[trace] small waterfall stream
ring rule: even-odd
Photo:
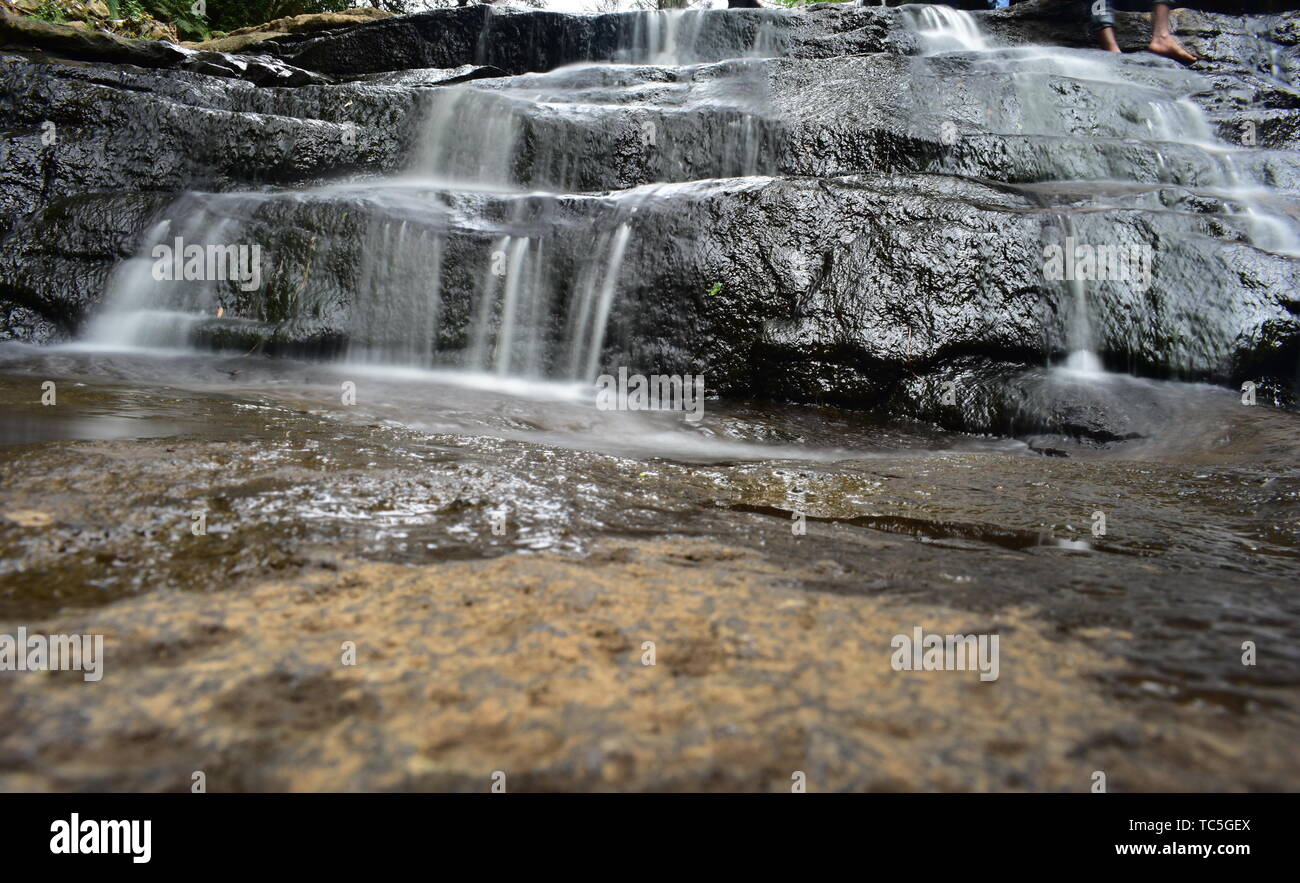
[[[938,4],[915,4],[901,7],[912,29],[919,38],[926,54],[934,54],[955,51],[982,51],[988,49],[988,44],[973,16],[969,12]]]
[[[1224,202],[1232,218],[1241,223],[1243,237],[1257,248],[1283,255],[1300,256],[1300,234],[1294,221],[1267,206],[1267,189],[1258,182],[1250,162],[1251,150],[1219,141],[1203,111],[1187,94],[1132,80],[1120,67],[1120,60],[1100,53],[1040,47],[998,47],[985,40],[972,14],[944,6],[902,6],[927,58],[960,52],[976,56],[976,71],[1009,78],[1014,85],[1012,102],[996,101],[981,110],[988,130],[1015,136],[1065,137],[1081,121],[1068,117],[1059,96],[1081,84],[1104,92],[1114,105],[1097,114],[1086,137],[1138,141],[1149,147],[1161,172],[1159,182],[1179,186],[1189,185]],[[1061,299],[1065,321],[1061,337],[1068,350],[1062,366],[1076,373],[1098,376],[1104,373],[1094,327],[1096,310],[1109,308],[1107,280],[1073,276],[1060,281],[1067,295]],[[1066,186],[1094,180],[1097,186],[1143,184],[1141,178],[1128,178],[1134,171],[1085,157],[1081,143],[1062,139],[1045,161],[1038,187],[1055,182]],[[1113,233],[1101,230],[1083,213],[1064,211],[1056,216],[1063,243],[1110,246]],[[1174,77],[1185,78],[1187,92],[1208,88],[1199,75],[1169,65]],[[951,107],[947,99],[938,99],[932,107],[942,115]]]

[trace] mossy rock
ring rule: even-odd
[[[392,14],[383,10],[371,8],[357,8],[338,12],[307,14],[277,19],[267,23],[235,30],[224,36],[201,42],[183,43],[190,48],[226,52],[240,52],[249,45],[277,37],[350,27],[358,24],[390,17]]]

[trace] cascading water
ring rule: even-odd
[[[1187,97],[1168,102],[1151,102],[1151,116],[1146,122],[1154,137],[1160,142],[1188,145],[1200,152],[1211,164],[1199,183],[1202,189],[1213,191],[1238,206],[1247,225],[1251,240],[1257,247],[1277,253],[1300,256],[1300,238],[1294,225],[1268,209],[1264,202],[1267,191],[1251,180],[1251,171],[1244,166],[1249,150],[1222,143],[1216,138],[1202,109]]]
[[[775,26],[783,15],[782,10],[771,10],[756,26],[748,46],[743,48],[737,45],[728,27],[731,21],[725,9],[688,9],[680,10],[635,11],[626,14],[634,17],[629,40],[620,50],[616,59],[623,63],[673,66],[709,62],[738,57],[768,57],[779,54],[783,45],[782,32]]]
[[[508,96],[500,96],[467,87],[449,87],[437,91],[432,95],[421,137],[415,149],[410,175],[425,174],[446,185],[471,185],[476,189],[515,189],[514,163],[522,134],[520,102]]]
[[[988,89],[977,112],[979,127],[1009,137],[1051,139],[1051,149],[1032,153],[1034,168],[1013,173],[1032,177],[1034,191],[1113,188],[1122,191],[1146,188],[1158,199],[1158,186],[1173,185],[1222,202],[1224,218],[1241,224],[1240,235],[1259,249],[1283,255],[1300,255],[1300,241],[1294,220],[1268,206],[1268,195],[1252,165],[1253,151],[1217,140],[1203,110],[1187,96],[1208,87],[1199,75],[1170,64],[1151,70],[1125,66],[1122,59],[1095,52],[1031,46],[1007,48],[988,45],[971,14],[942,6],[902,7],[906,22],[919,39],[926,62],[951,53],[971,54],[969,77],[1010,80],[1010,97]],[[1063,341],[1068,355],[1062,365],[1075,372],[1097,375],[1103,372],[1092,318],[1100,300],[1110,295],[1109,280],[1072,276],[1062,280]],[[1061,211],[1056,217],[1061,243],[1067,248],[1076,243],[1109,243],[1117,231],[1100,228],[1089,212]],[[1077,108],[1060,101],[1062,93],[1089,92],[1102,97],[1091,120],[1077,118]],[[949,119],[964,116],[949,96],[930,99],[930,112]],[[1140,143],[1154,161],[1136,168],[1122,145]],[[1147,243],[1121,243],[1134,248]]]
[[[664,65],[680,64],[695,58],[695,45],[700,33],[700,26],[705,20],[705,10],[666,11],[642,11],[635,13],[636,23],[632,31],[632,46],[623,51],[623,60]]]
[[[944,5],[919,4],[901,7],[927,54],[955,51],[981,51],[989,47],[974,18],[967,12]]]
[[[169,213],[176,217],[161,220],[144,233],[141,251],[120,265],[111,277],[106,309],[90,320],[83,336],[91,345],[167,349],[187,348],[196,327],[216,312],[221,292],[231,285],[238,287],[240,277],[262,272],[260,267],[249,266],[246,273],[240,273],[238,254],[232,264],[224,243],[233,241],[240,224],[220,209],[231,200],[214,195],[209,202],[196,196],[182,198]],[[260,256],[260,250],[244,249],[250,263]]]
[[[1056,113],[1056,106],[1033,73],[1016,64],[1016,51],[997,50],[996,55],[981,32],[975,19],[967,12],[944,6],[925,5],[902,7],[909,25],[918,38],[925,58],[953,52],[980,53],[994,60],[988,63],[1014,78],[1024,116],[1046,131],[1051,124],[1048,118]],[[1094,350],[1086,287],[1081,280],[1072,279],[1065,282],[1071,293],[1065,338],[1069,349],[1065,367],[1080,373],[1095,374],[1102,371],[1101,362]],[[1089,60],[1072,67],[1067,60],[1061,66],[1069,70],[1060,70],[1062,76],[1095,75],[1101,66]],[[1060,220],[1064,230],[1073,231],[1073,226],[1068,215],[1061,215]],[[1017,124],[1017,131],[1026,131],[1025,119]],[[1074,238],[1067,233],[1066,242]]]
[[[776,67],[755,59],[790,40],[790,13],[734,15],[722,10],[623,13],[616,60],[419,90],[422,116],[401,171],[382,177],[291,191],[189,195],[167,210],[168,223],[145,234],[139,253],[116,273],[104,309],[88,326],[86,337],[96,344],[181,347],[196,339],[206,345],[249,350],[291,326],[294,345],[344,355],[352,361],[558,379],[588,378],[598,368],[627,255],[639,255],[638,206],[660,197],[655,184],[783,174],[783,120],[766,117],[765,94]],[[1116,188],[1156,205],[1161,185],[1190,188],[1232,207],[1219,217],[1242,226],[1241,236],[1261,248],[1294,254],[1294,225],[1267,208],[1249,152],[1215,142],[1204,116],[1186,96],[1205,83],[1198,75],[1167,66],[1131,65],[1090,51],[990,47],[970,14],[944,7],[912,6],[880,13],[911,29],[924,52],[913,61],[916,76],[941,76],[951,89],[910,91],[916,119],[970,120],[976,132],[1001,138],[999,168],[967,170],[960,148],[935,161],[937,171],[979,178],[983,174],[1042,195],[1065,240],[1115,235],[1087,212],[1074,212],[1068,190]],[[1047,327],[1052,349],[1072,353],[1071,364],[1094,367],[1116,332],[1096,310],[1115,293],[1104,284],[1073,277],[1063,284]],[[246,291],[230,280],[157,278],[154,249],[179,239],[203,247],[262,243],[264,290]],[[682,125],[683,110],[701,113],[705,124]],[[600,162],[611,151],[635,157],[633,162]]]
[[[671,115],[637,105],[638,89],[665,88],[689,94],[696,70],[720,59],[769,56],[781,47],[783,11],[744,19],[740,30],[724,11],[626,12],[618,63],[582,64],[552,72],[427,90],[421,124],[404,170],[387,178],[286,193],[189,194],[168,211],[172,219],[145,234],[140,252],[115,275],[102,313],[89,325],[86,340],[99,345],[185,347],[201,332],[208,343],[241,345],[240,322],[265,331],[286,322],[308,324],[341,308],[348,312],[345,358],[356,363],[457,369],[500,376],[565,379],[590,378],[599,367],[623,259],[635,237],[636,206],[655,192],[593,177],[591,158],[627,133],[647,154],[646,184],[704,174],[720,177],[755,174],[766,167],[767,133],[747,105],[743,66],[709,78],[702,88],[719,107],[723,136],[707,146],[674,139]],[[175,237],[207,250],[227,243],[266,242],[268,289],[260,297],[238,293],[227,280],[158,279],[153,249]],[[311,238],[285,234],[303,211],[323,230]],[[568,209],[578,199],[595,209],[580,221]],[[574,127],[589,129],[587,139],[565,138]],[[570,243],[583,237],[594,245],[577,252]]]

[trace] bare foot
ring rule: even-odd
[[[1171,34],[1158,37],[1154,37],[1148,47],[1150,52],[1172,59],[1186,65],[1190,65],[1199,61],[1199,57],[1189,51]]]

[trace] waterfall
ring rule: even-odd
[[[603,261],[591,263],[577,284],[568,319],[569,359],[568,372],[570,376],[594,376],[604,340],[605,324],[614,299],[614,269],[621,265],[627,242],[630,236],[630,226],[624,222],[613,234],[603,234],[595,252],[604,256]]]
[[[638,73],[616,64],[594,62],[554,71],[420,90],[421,117],[402,169],[383,177],[321,185],[300,190],[186,195],[166,211],[170,219],[144,234],[139,252],[118,270],[86,338],[99,345],[255,347],[292,327],[294,340],[318,341],[315,351],[366,364],[459,370],[505,378],[590,379],[599,370],[624,258],[637,241],[633,217],[640,194],[622,183],[591,179],[592,157],[622,137],[645,142],[649,181],[756,174],[771,169],[770,132],[746,102],[765,93],[766,78],[742,64],[707,76],[708,100],[717,110],[717,137],[707,144],[673,137],[671,115],[654,107],[628,114],[624,89],[641,84],[689,83],[694,73]],[[619,63],[672,68],[778,54],[787,38],[790,15],[784,11],[673,10],[618,13]],[[205,248],[264,243],[266,286],[246,291],[237,281],[196,278],[157,279],[154,248],[177,237]],[[575,126],[586,126],[587,138],[564,138]],[[590,211],[572,212],[574,199],[584,200]]]
[[[963,88],[956,96],[919,96],[927,111],[949,122],[977,117],[977,127],[1009,137],[1055,139],[1051,149],[1032,152],[1034,186],[1129,185],[1188,187],[1222,201],[1226,217],[1241,223],[1243,236],[1256,248],[1284,255],[1300,255],[1300,240],[1294,220],[1268,204],[1268,191],[1258,181],[1251,149],[1225,143],[1217,138],[1204,111],[1188,95],[1209,87],[1202,75],[1179,68],[1140,68],[1103,52],[1032,46],[1002,48],[989,46],[980,33],[974,15],[941,6],[901,7],[923,50],[917,65],[929,65],[933,56],[956,51],[971,53],[969,78],[989,77],[990,87]],[[1113,282],[1075,277],[1062,280],[1061,312],[1067,368],[1088,373],[1101,372],[1095,310],[1120,306],[1100,299],[1114,295]],[[1055,214],[1064,242],[1105,242],[1120,234],[1069,210]],[[1109,145],[1139,141],[1154,157],[1158,173],[1154,182],[1146,172],[1113,161],[1127,154]],[[1076,109],[1059,99],[1063,92],[1093,92],[1099,100],[1091,118],[1079,119]],[[982,95],[986,105],[972,113],[960,104],[975,95]],[[1009,79],[1012,94],[1005,101],[996,82]]]
[[[426,118],[410,163],[409,174],[429,176],[446,186],[471,185],[477,189],[491,188],[512,189],[517,185],[514,164],[523,134],[519,103],[509,97],[469,87],[452,86],[434,90],[426,112]]]
[[[165,308],[167,292],[157,285],[152,275],[153,259],[150,254],[153,245],[165,242],[171,227],[171,220],[163,220],[148,229],[142,238],[151,248],[128,259],[116,268],[110,283],[110,289],[122,291],[117,308],[92,317],[83,334],[83,339],[94,344],[166,348],[183,347],[188,343],[190,330],[199,318],[193,312]]]
[[[512,242],[509,250],[501,312],[501,317],[492,364],[498,374],[507,374],[514,354],[512,350],[516,327],[519,322],[520,287],[525,288],[523,300],[528,304],[538,295],[532,278],[525,279],[528,270],[526,262],[530,241],[528,237],[519,237]]]
[[[633,44],[622,57],[629,62],[662,65],[675,65],[687,63],[697,59],[695,47],[706,10],[661,10],[635,12],[636,20],[633,31]]]
[[[441,274],[446,239],[439,234],[406,221],[375,221],[367,235],[364,254],[382,256],[382,260],[368,260],[363,263],[355,296],[348,356],[350,360],[377,364],[426,365],[432,364],[441,310]]]
[[[938,4],[900,6],[910,27],[920,40],[925,55],[959,51],[982,51],[989,48],[975,19],[969,12]]]
[[[236,243],[239,225],[234,219],[203,209],[201,201],[192,197],[181,199],[172,212],[182,220],[164,219],[145,231],[139,251],[116,268],[109,281],[106,308],[90,318],[81,338],[90,345],[128,348],[181,349],[188,347],[195,328],[202,322],[215,317],[222,291],[238,290],[239,282],[233,278],[225,253],[231,246],[248,248],[249,243]],[[219,272],[210,272],[217,260],[221,258]]]
[[[1069,351],[1065,363],[1066,368],[1077,373],[1096,375],[1104,373],[1102,362],[1095,350],[1091,324],[1090,307],[1087,298],[1087,289],[1082,280],[1076,278],[1066,281],[1073,295],[1070,316],[1067,326],[1066,341]]]
[[[1247,225],[1252,243],[1264,250],[1300,257],[1300,238],[1294,225],[1268,209],[1261,198],[1264,194],[1263,188],[1251,180],[1250,172],[1244,167],[1244,159],[1249,155],[1249,151],[1222,143],[1216,138],[1202,109],[1188,98],[1184,97],[1172,102],[1154,102],[1150,104],[1151,114],[1147,124],[1153,136],[1160,141],[1194,146],[1212,162],[1211,173],[1201,182],[1202,186],[1216,190],[1224,197],[1239,206]]]
[[[771,57],[779,54],[785,45],[785,26],[791,14],[782,9],[746,10],[749,15],[737,16],[735,11],[723,9],[681,9],[628,12],[634,18],[629,37],[615,57],[621,63],[676,66],[710,62],[739,57]]]
[[[654,198],[652,184],[786,173],[780,162],[788,133],[763,108],[776,66],[747,59],[777,51],[796,29],[788,11],[683,10],[616,14],[617,33],[601,51],[616,58],[542,72],[411,90],[417,113],[398,167],[385,174],[289,190],[187,194],[164,212],[165,220],[143,234],[136,255],[119,266],[83,337],[96,345],[250,348],[280,335],[310,351],[360,362],[548,379],[589,379],[599,368],[619,298],[625,257],[644,266],[645,244],[638,240],[637,199]],[[1042,47],[990,48],[971,14],[941,6],[908,6],[878,16],[911,29],[924,53],[909,60],[918,76],[934,72],[949,89],[911,89],[904,98],[921,128],[935,121],[1001,136],[998,150],[970,159],[959,146],[930,161],[941,172],[993,177],[1012,187],[1039,187],[1062,229],[1097,233],[1085,213],[1072,214],[1064,186],[1196,187],[1230,207],[1223,215],[1257,248],[1300,255],[1294,224],[1269,207],[1252,152],[1218,142],[1203,112],[1187,96],[1207,85],[1203,77],[1159,65],[1134,65],[1093,52]],[[1095,364],[1114,336],[1104,286],[1073,277],[1048,295],[1056,297],[1051,335],[1080,365]],[[228,275],[160,273],[156,251],[178,241],[211,253],[260,243],[263,286],[248,288]],[[1008,168],[963,169],[967,161],[1022,163]],[[601,167],[601,153],[616,153],[623,162]]]
[[[621,265],[624,253],[630,234],[630,228],[626,223],[618,228],[609,251],[607,268],[601,283],[596,305],[595,317],[590,331],[585,340],[587,356],[585,377],[595,377],[604,340],[605,330],[615,293],[614,276],[610,269]]]

